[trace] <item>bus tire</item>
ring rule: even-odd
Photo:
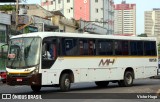
[[[96,81],[95,84],[99,87],[107,87],[109,83],[109,81]]]
[[[61,91],[65,92],[70,90],[71,82],[71,81],[68,74],[63,74],[60,79],[60,87]]]
[[[39,92],[41,90],[41,86],[37,85],[31,85],[31,89],[35,92]]]
[[[119,86],[126,87],[132,86],[133,82],[134,77],[133,79],[133,73],[129,71],[126,71],[124,75],[124,80],[121,80],[118,82]]]
[[[121,87],[125,86],[123,84],[123,80],[119,80],[121,81],[118,81],[118,85]]]
[[[5,85],[6,81],[6,80],[2,80],[2,81]]]

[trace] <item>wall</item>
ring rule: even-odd
[[[91,0],[74,0],[74,17],[77,21],[78,20],[82,19],[88,21],[90,20],[90,2]],[[95,0],[92,0],[93,1]]]

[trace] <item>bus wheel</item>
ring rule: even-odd
[[[71,81],[68,74],[64,74],[61,76],[60,83],[60,87],[61,91],[66,92],[64,91],[69,91],[70,89]]]
[[[107,87],[109,83],[109,81],[98,81],[94,83],[99,87]]]
[[[31,89],[35,92],[39,92],[41,90],[41,86],[37,85],[31,85]]]
[[[129,71],[126,71],[124,75],[124,80],[120,80],[118,83],[120,87],[121,86],[127,87],[132,86],[133,82],[134,77],[133,79],[133,73]]]
[[[6,83],[6,80],[5,79],[0,81],[4,82],[2,83]]]

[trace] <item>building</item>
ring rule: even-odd
[[[149,11],[145,11],[144,18],[145,16],[144,20],[145,19],[144,23],[145,27],[144,29],[145,29],[144,33],[145,32],[146,35],[147,33],[147,36],[154,36],[158,38],[158,41],[160,41],[160,8],[154,8],[153,10]]]
[[[7,46],[2,46],[8,43],[8,41],[9,35],[8,37],[9,33],[9,28],[11,27],[9,27],[11,24],[11,15],[3,13],[0,13],[0,75],[2,71],[3,73],[5,70],[6,59],[5,59],[7,55]]]
[[[57,31],[58,29],[58,27],[53,24],[51,20],[51,18],[53,15],[52,13],[46,10],[39,5],[37,4],[22,4],[20,5],[19,6],[19,12],[18,27],[18,31],[20,31],[22,33],[26,33],[35,32],[40,31],[38,32],[47,31]],[[13,21],[15,21],[15,15],[13,15]]]
[[[11,24],[11,15],[3,13],[0,13],[0,46],[6,44],[7,43],[8,35],[9,32],[8,29]],[[1,53],[1,49],[0,47],[0,51]]]
[[[76,20],[81,20],[87,23],[81,23],[86,25],[82,25],[82,27],[89,28],[94,28],[92,29],[85,29],[85,31],[98,33],[100,32],[95,32],[96,30],[94,29],[98,29],[102,27],[103,27],[104,31],[103,35],[104,34],[113,34],[114,32],[114,4],[113,0],[41,0],[41,6],[46,9],[50,11],[61,10],[65,17],[70,19],[73,18]],[[90,23],[92,24],[88,24],[88,22]]]
[[[115,17],[114,22],[114,32],[115,30],[114,34],[123,34],[136,35],[136,4],[128,4],[124,1],[123,0],[121,4],[115,4],[114,8],[115,12],[114,17]]]
[[[60,32],[69,32],[73,33],[77,32],[78,25],[76,21],[73,19],[71,19],[65,18],[63,14],[59,11],[55,11],[51,13],[55,14],[51,17],[53,18],[51,19],[54,25],[58,26]]]

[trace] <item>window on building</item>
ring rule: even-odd
[[[70,3],[70,0],[67,0],[67,3]]]
[[[53,5],[53,1],[51,1],[51,5]]]
[[[94,9],[96,10],[96,13],[98,13],[98,8]]]
[[[95,0],[96,3],[98,3],[98,0]]]
[[[67,9],[67,13],[70,13],[70,9]]]
[[[59,5],[61,2],[61,0],[58,0]]]
[[[98,19],[95,19],[96,22],[98,22]]]

